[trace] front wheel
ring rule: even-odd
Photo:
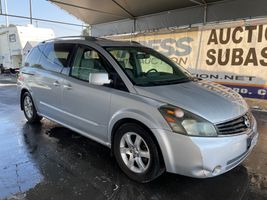
[[[34,123],[39,122],[42,118],[42,117],[38,115],[35,107],[31,96],[29,92],[25,92],[23,95],[22,100],[22,106],[24,113],[24,114],[26,118],[29,123]]]
[[[115,157],[122,171],[126,174],[132,179],[139,182],[143,183],[151,181],[158,177],[164,170],[160,161],[160,153],[154,141],[150,135],[151,133],[147,132],[143,127],[133,123],[128,123],[123,125],[117,130],[115,134],[114,139],[113,149]]]

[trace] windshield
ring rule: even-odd
[[[165,85],[168,84],[175,84],[188,81],[190,80],[189,75],[186,71],[183,70],[166,57],[155,51],[149,48],[141,47],[107,47],[106,49],[115,59],[133,83],[133,84],[141,86]]]

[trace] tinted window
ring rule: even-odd
[[[96,51],[89,49],[83,48],[79,48],[76,57],[73,64],[71,72],[71,76],[75,77],[81,80],[88,81],[89,81],[89,74],[92,73],[107,72],[104,66],[105,66],[105,62],[104,61]]]
[[[42,57],[41,55],[40,63],[42,67],[48,70],[56,72],[60,72],[61,71],[63,67],[67,67],[68,63],[68,60],[70,56],[74,46],[74,44],[53,43],[49,43],[44,46],[46,47],[41,50]]]
[[[35,47],[31,50],[27,56],[27,58],[26,58],[24,66],[28,66],[35,67],[39,65],[39,61],[41,53],[39,48],[37,48],[40,46],[38,46],[36,47]]]

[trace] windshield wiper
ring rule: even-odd
[[[191,76],[193,77],[189,77],[190,80],[195,82],[203,79],[196,77]]]
[[[190,78],[186,77],[187,78],[184,78],[176,80],[172,80],[156,81],[148,81],[144,83],[136,83],[137,86],[155,86],[164,85],[175,84],[187,82],[192,81]]]
[[[175,84],[187,82],[191,81],[191,79],[190,79],[188,77],[184,78],[175,80],[169,80],[156,82],[156,83],[161,85],[168,84]]]
[[[158,84],[154,82],[147,82],[143,83],[136,83],[137,86],[157,86]]]

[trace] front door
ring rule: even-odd
[[[93,85],[89,84],[89,74],[92,73],[103,72],[107,72],[106,67],[106,63],[102,57],[100,56],[98,52],[86,46],[80,46],[77,50],[77,52],[70,71],[70,75],[66,77],[63,84],[62,101],[62,109],[64,112],[64,119],[63,123],[69,125],[80,132],[100,142],[107,142],[107,130],[109,118],[109,114],[111,93],[112,88],[105,86],[101,86]]]

